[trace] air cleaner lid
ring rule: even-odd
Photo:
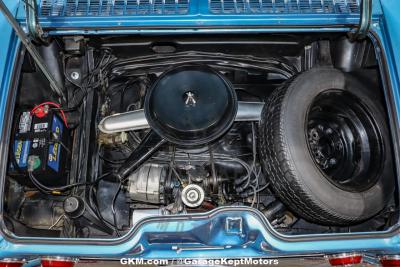
[[[220,74],[208,66],[194,65],[184,65],[166,72],[160,76],[147,94],[145,102],[145,111],[146,117],[152,129],[165,139],[173,143],[181,145],[195,145],[204,144],[213,141],[226,132],[232,124],[236,115],[237,109],[237,101],[235,92],[231,84]]]

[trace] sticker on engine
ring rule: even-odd
[[[34,131],[35,133],[46,132],[48,127],[48,123],[46,122],[44,123],[38,123],[34,124]]]
[[[27,141],[17,140],[14,143],[14,154],[16,162],[20,168],[22,168],[27,167],[28,157],[30,149],[30,145],[31,141]]]
[[[20,117],[19,126],[19,133],[21,134],[26,133],[30,131],[32,121],[32,117],[30,113],[31,112],[23,112]]]

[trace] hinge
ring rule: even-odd
[[[372,18],[372,0],[361,0],[360,7],[360,18],[358,27],[349,32],[348,34],[351,40],[354,41],[364,39],[367,35],[370,29],[371,22]]]
[[[40,25],[38,18],[38,10],[37,1],[35,0],[23,0],[25,4],[26,17],[27,27],[29,34],[32,40],[38,43],[48,44],[48,37],[46,33],[45,33]]]
[[[3,0],[0,0],[0,10],[4,15],[27,50],[32,57],[36,64],[42,72],[48,81],[50,86],[51,90],[59,96],[62,103],[66,101],[62,85],[57,81],[49,70],[45,62],[30,38],[24,31],[17,21],[13,15],[4,3]]]

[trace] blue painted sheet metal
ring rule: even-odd
[[[400,26],[399,28],[400,22],[399,12],[400,10],[400,0],[381,0],[383,13],[381,24],[383,24],[385,34],[382,37],[387,45],[385,53],[387,54],[388,62],[388,66],[392,74],[392,82],[396,83],[393,90],[394,98],[397,103],[397,106],[400,107]],[[400,113],[398,116],[400,117]]]
[[[134,15],[138,16],[155,15],[163,15],[170,14],[183,15],[188,13],[189,5],[189,0],[119,0],[112,1],[108,0],[41,0],[39,3],[39,16],[46,17],[61,16],[65,17],[74,16],[130,16]]]
[[[40,0],[40,21],[43,28],[51,28],[51,34],[64,34],[69,31],[76,34],[101,34],[103,29],[110,33],[120,29],[122,33],[136,33],[152,33],[154,29],[159,29],[172,31],[198,33],[211,31],[223,28],[276,27],[294,26],[329,25],[328,27],[359,24],[359,0],[176,0],[139,0]],[[374,0],[373,11],[374,19],[378,19],[381,12],[378,4]],[[24,13],[22,8],[17,18],[24,24]]]
[[[145,251],[141,256],[148,258],[180,258],[185,257],[192,258],[205,257],[209,258],[216,257],[252,257],[318,253],[330,253],[344,251],[349,251],[396,252],[400,251],[400,236],[384,237],[377,239],[372,239],[367,236],[362,239],[344,239],[312,241],[286,241],[276,236],[267,228],[263,224],[255,212],[243,211],[230,211],[223,213],[214,213],[213,217],[194,220],[181,220],[157,222],[148,222],[138,229],[130,239],[122,243],[113,245],[60,245],[11,243],[0,238],[0,258],[27,255],[52,255],[106,257],[118,257],[132,255],[139,243],[144,247]],[[400,9],[400,2],[396,0],[383,0],[384,6],[385,19],[374,22],[373,29],[382,42],[382,49],[387,57],[391,85],[397,107],[400,107],[399,82],[398,67],[400,63],[400,54],[395,52],[399,49],[400,41],[398,31],[399,19],[395,11]],[[9,86],[11,72],[18,42],[12,33],[4,18],[0,16],[1,43],[0,56],[0,84],[1,88],[0,111],[3,117]],[[321,28],[291,28],[287,26],[296,24],[300,26],[313,21],[311,16],[303,13],[304,17],[295,15],[284,17],[269,17],[269,25],[275,25],[284,24],[284,31],[321,31]],[[242,217],[244,224],[244,231],[253,238],[249,240],[239,236],[227,236],[220,224],[227,216]],[[250,21],[256,25],[258,16],[242,15],[242,20],[234,15],[218,15],[218,17],[233,19],[234,24],[213,17],[215,22],[231,26],[240,25],[245,26]],[[332,16],[326,15],[314,18],[315,25],[320,24],[335,24],[339,21],[350,21],[355,22],[357,18],[347,15],[336,15]],[[173,246],[218,246],[222,244],[230,244],[223,249],[197,250],[186,250],[179,252],[173,249]],[[278,29],[264,28],[260,29],[254,28],[242,29],[234,26],[234,31],[278,31]],[[72,21],[60,19],[56,22],[64,27],[75,25]],[[183,244],[179,242],[182,236],[190,237],[194,242]],[[15,0],[6,0],[14,12],[17,8]],[[200,18],[197,25],[202,25],[201,15],[192,15],[191,19]],[[151,33],[164,33],[156,29],[151,29]],[[44,19],[48,25],[54,25],[53,21]],[[340,29],[324,28],[325,32]],[[229,29],[221,27],[220,31],[229,31]],[[161,234],[163,243],[157,239]],[[107,25],[99,19],[97,23]],[[126,33],[133,33],[129,29],[125,29]],[[172,21],[169,25],[173,25],[176,21]],[[85,23],[83,18],[79,23]],[[175,33],[172,29],[168,33]],[[184,18],[181,23],[185,25]],[[265,19],[264,15],[259,15]]]
[[[3,117],[5,113],[6,102],[9,92],[8,90],[13,70],[14,62],[18,51],[19,40],[15,34],[11,27],[4,17],[0,13],[0,129],[3,129]],[[5,2],[9,8],[11,12],[16,13],[18,6],[16,0],[6,0]]]
[[[360,239],[308,241],[285,241],[275,236],[266,228],[256,212],[243,211],[226,211],[222,213],[216,213],[208,218],[188,220],[176,220],[169,221],[165,218],[160,222],[148,222],[142,225],[131,239],[119,244],[111,245],[78,245],[54,244],[50,246],[45,244],[14,244],[4,241],[0,244],[0,257],[14,257],[24,255],[56,255],[86,257],[117,258],[130,256],[148,258],[218,258],[222,256],[227,258],[250,257],[271,257],[293,255],[301,255],[323,253],[333,253],[343,251],[378,251],[395,252],[400,250],[399,237],[375,239],[368,238]],[[241,217],[243,221],[243,236],[226,234],[224,224],[226,216],[235,217]],[[143,252],[136,255],[137,247],[143,247]],[[222,244],[225,248],[219,248]]]
[[[39,15],[43,17],[56,17],[61,16],[65,17],[76,16],[130,16],[135,15],[139,16],[154,15],[179,14],[184,15],[189,13],[189,5],[193,10],[198,4],[196,0],[116,0],[112,1],[108,0],[41,0],[39,3]],[[242,14],[267,14],[272,13],[276,14],[297,13],[312,13],[317,14],[321,13],[344,14],[359,14],[359,0],[211,0],[207,1],[203,0],[202,2],[208,5],[209,12],[215,14],[227,13]]]
[[[249,13],[255,14],[264,13],[284,14],[289,13],[314,13],[316,14],[321,13],[350,14],[355,13],[359,14],[359,0],[209,0],[209,6],[211,13],[217,14],[226,13],[244,14]]]

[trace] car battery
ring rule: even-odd
[[[13,178],[23,185],[30,186],[34,186],[28,174],[28,165],[29,159],[34,160],[31,164],[32,173],[36,179],[45,186],[54,187],[64,186],[68,184],[68,179],[67,164],[69,160],[69,150],[70,136],[68,130],[59,116],[56,112],[50,109],[47,114],[39,117],[33,114],[28,110],[20,112],[19,113],[14,126],[13,137],[11,144],[11,157],[8,174]]]

